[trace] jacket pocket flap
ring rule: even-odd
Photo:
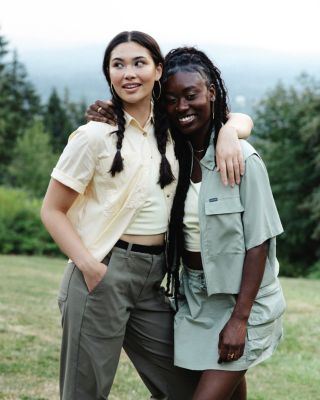
[[[235,213],[244,211],[244,209],[241,203],[240,198],[241,197],[231,197],[229,198],[224,198],[220,199],[216,198],[209,199],[205,204],[205,215],[224,214]]]

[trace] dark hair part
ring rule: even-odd
[[[109,67],[111,54],[115,47],[122,43],[135,42],[148,50],[156,66],[163,64],[164,60],[158,44],[152,37],[145,33],[137,31],[124,31],[115,36],[108,45],[105,51],[103,62],[103,71],[109,85],[111,93],[118,124],[117,129],[113,133],[117,134],[116,153],[110,171],[112,176],[122,171],[124,167],[123,163],[123,159],[121,155],[122,142],[124,137],[125,127],[125,121],[123,107],[123,103],[120,97],[113,90],[109,72]],[[161,160],[159,172],[159,183],[162,188],[169,184],[175,179],[172,172],[171,167],[166,157],[166,146],[168,139],[168,124],[167,119],[158,97],[153,96],[154,106],[154,126],[158,149],[161,155]]]
[[[213,85],[215,90],[215,99],[213,103],[213,110],[211,125],[207,135],[206,146],[208,148],[212,128],[215,132],[214,143],[215,148],[220,129],[227,120],[227,116],[229,111],[227,92],[220,71],[207,56],[205,53],[193,47],[182,47],[170,51],[165,58],[164,69],[162,80],[164,85],[169,78],[179,72],[198,72],[206,82],[208,89]],[[179,177],[178,185],[172,208],[169,229],[168,268],[167,293],[171,295],[173,290],[176,300],[176,306],[179,293],[179,267],[184,248],[183,222],[185,202],[190,182],[190,174],[192,163],[192,155],[185,139],[173,126],[171,131],[175,141],[175,146],[176,154],[180,164]]]

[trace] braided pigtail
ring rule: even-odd
[[[157,142],[158,149],[161,155],[161,159],[159,171],[159,177],[158,184],[163,188],[171,183],[175,180],[170,164],[166,156],[166,146],[168,139],[168,124],[166,116],[164,111],[159,101],[155,101],[154,106],[154,125],[155,135]]]
[[[180,138],[180,134],[175,138],[175,147],[176,155],[179,161],[180,166],[179,171],[179,176],[177,188],[172,207],[169,227],[168,242],[168,263],[167,278],[166,293],[171,296],[174,294],[176,309],[178,309],[178,304],[180,281],[179,276],[181,259],[184,248],[184,244],[183,223],[185,202],[190,183],[190,175],[192,163],[192,155],[186,142]]]
[[[115,95],[113,95],[112,100],[114,105],[114,109],[116,116],[118,124],[118,129],[112,132],[112,134],[116,134],[117,136],[116,149],[116,153],[112,163],[112,165],[109,171],[114,178],[115,174],[121,172],[124,168],[123,159],[121,153],[122,146],[122,142],[124,137],[125,125],[125,121],[124,114],[122,106],[122,100]]]
[[[216,148],[217,141],[219,132],[222,126],[227,122],[229,110],[227,93],[225,87],[224,81],[221,77],[221,73],[219,69],[213,65],[211,67],[211,72],[214,79],[216,91],[216,98],[213,105],[214,109],[214,117],[213,124],[215,132],[214,139],[214,148]]]

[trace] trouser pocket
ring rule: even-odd
[[[70,283],[72,275],[74,271],[75,267],[74,263],[68,263],[66,267],[61,281],[57,299],[60,311],[63,318],[63,312],[65,307],[65,303],[68,297]]]

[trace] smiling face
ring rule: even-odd
[[[209,88],[207,82],[199,72],[178,72],[169,77],[164,85],[166,104],[166,108],[171,124],[184,135],[188,135],[192,137],[201,135],[204,139],[206,137],[210,128],[212,117],[212,107],[214,96],[214,89],[212,84]]]
[[[161,63],[157,66],[156,66],[149,51],[144,47],[134,42],[128,42],[117,45],[111,52],[109,67],[109,77],[115,91],[122,100],[126,109],[126,105],[141,104],[145,103],[149,104],[152,96],[152,92],[155,81],[160,79],[162,71]]]

